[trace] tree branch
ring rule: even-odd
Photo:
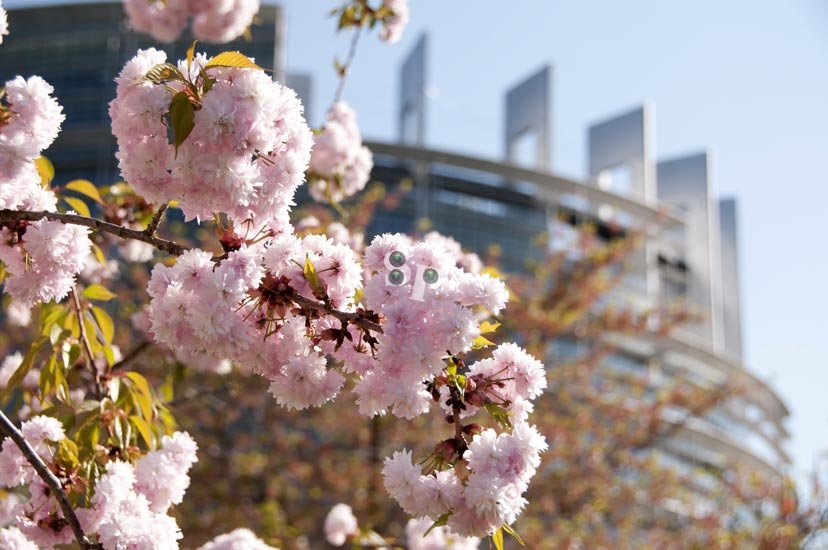
[[[89,366],[94,377],[96,394],[96,398],[100,400],[103,394],[101,384],[100,374],[98,370],[88,337],[85,326],[82,310],[76,289],[74,284],[70,293],[72,297],[74,309],[78,319],[80,337],[89,362]]]
[[[162,203],[156,211],[153,216],[151,220],[145,229],[144,232],[147,236],[152,237],[155,233],[160,223],[163,216],[168,208],[169,203]]]
[[[296,304],[305,309],[309,309],[330,315],[346,323],[352,322],[363,328],[379,333],[384,333],[381,325],[365,318],[354,312],[346,312],[335,309],[315,300],[306,297],[300,294],[292,294],[291,298]]]
[[[73,532],[75,538],[82,549],[101,549],[101,545],[91,542],[83,531],[59,479],[55,475],[46,465],[26,440],[23,435],[1,409],[0,411],[0,429],[15,443],[39,476],[48,486],[57,500],[65,518]]]
[[[158,249],[177,256],[186,252],[190,248],[171,241],[155,237],[141,230],[134,230],[98,219],[72,214],[42,211],[29,211],[1,209],[0,214],[0,225],[7,223],[12,223],[24,221],[38,221],[44,219],[83,226],[99,231],[111,234],[123,239],[129,239],[141,241],[152,245]]]
[[[149,235],[146,231],[134,230],[97,219],[78,215],[43,211],[32,211],[0,209],[0,225],[25,221],[37,221],[44,219],[83,226],[114,235],[122,239],[129,239],[142,241],[170,254],[178,256],[191,249],[173,241],[162,239]],[[295,293],[291,298],[300,307],[317,311],[330,315],[346,323],[351,322],[365,329],[379,333],[383,333],[382,327],[377,323],[364,318],[355,312],[346,312],[335,309],[323,303]]]

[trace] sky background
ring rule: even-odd
[[[646,0],[564,2],[555,0],[495,2],[464,0],[410,0],[413,18],[401,42],[390,47],[374,35],[363,38],[344,96],[356,109],[366,137],[393,140],[396,135],[399,66],[422,32],[430,34],[428,146],[500,159],[504,90],[548,62],[553,65],[553,155],[555,172],[580,178],[586,171],[586,128],[592,123],[646,102],[655,104],[656,149],[659,159],[708,149],[714,153],[714,186],[720,195],[738,198],[745,351],[747,366],[778,389],[791,410],[792,451],[798,478],[809,470],[817,453],[828,449],[828,301],[824,231],[828,216],[828,3],[824,0],[699,0],[684,3]],[[339,2],[316,0],[286,0],[288,27],[288,70],[312,73],[315,82],[310,120],[319,125],[337,84],[331,61],[347,55],[349,37],[335,34],[335,21],[325,14]]]

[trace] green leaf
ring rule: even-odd
[[[125,375],[133,382],[135,390],[133,394],[138,403],[140,412],[144,419],[151,421],[153,417],[152,410],[152,394],[147,380],[139,373],[132,371]]]
[[[100,284],[91,284],[84,289],[83,294],[85,297],[91,300],[104,301],[108,301],[116,297],[116,295]]]
[[[146,443],[147,447],[151,449],[153,448],[152,430],[150,424],[143,418],[136,415],[129,416],[130,421],[137,430]]]
[[[320,284],[319,280],[318,275],[313,264],[308,256],[306,254],[306,259],[303,271],[305,279],[307,280],[312,290],[315,295],[319,293],[320,289]]]
[[[60,465],[70,469],[73,469],[77,467],[79,463],[78,458],[78,447],[71,439],[64,438],[58,443],[57,460]]]
[[[110,399],[114,402],[118,400],[120,389],[120,379],[117,377],[112,377],[107,384],[108,391]]]
[[[92,251],[97,261],[102,265],[106,264],[106,259],[102,250],[99,246],[93,243],[92,246]]]
[[[101,330],[102,335],[106,344],[111,344],[114,334],[114,324],[112,319],[106,311],[97,306],[93,306],[92,311],[95,319]]]
[[[487,411],[498,424],[505,428],[511,428],[511,423],[508,417],[512,414],[501,406],[494,403],[486,403],[485,407]]]
[[[504,523],[502,527],[503,531],[504,531],[515,539],[521,546],[525,546],[525,543],[518,533],[509,525]]]
[[[44,335],[48,334],[51,330],[52,325],[60,322],[66,313],[65,308],[57,304],[52,303],[41,306],[40,318],[41,326],[41,334]]]
[[[447,525],[447,522],[451,514],[449,513],[445,513],[438,517],[438,518],[428,529],[423,535],[423,537],[427,536],[431,531],[437,527],[443,526]]]
[[[504,542],[503,537],[503,532],[501,528],[492,533],[491,538],[494,545],[497,550],[503,550],[503,546]]]
[[[206,65],[206,68],[217,67],[225,67],[246,68],[263,70],[263,68],[257,65],[249,58],[240,52],[236,51],[229,51],[227,52],[223,52],[210,59]]]
[[[92,182],[84,179],[76,179],[66,184],[65,188],[81,194],[91,199],[102,205],[103,201],[97,188]]]
[[[483,336],[481,335],[473,340],[472,345],[472,350],[477,350],[485,348],[495,344]]]
[[[145,75],[144,79],[152,82],[156,84],[172,81],[178,81],[185,82],[184,76],[176,66],[169,63],[164,63],[155,66]]]
[[[41,393],[41,401],[50,392],[52,388],[56,388],[57,386],[56,362],[54,356],[50,356],[49,359],[40,371],[39,382],[39,389]]]
[[[49,159],[43,156],[40,156],[34,159],[35,166],[41,179],[41,184],[44,188],[48,186],[54,178],[55,171],[53,166]]]
[[[168,116],[170,126],[172,130],[173,144],[177,155],[178,148],[187,138],[194,127],[194,119],[195,109],[189,98],[185,92],[178,92],[173,98],[170,104]]]
[[[81,200],[77,198],[69,197],[63,197],[63,199],[71,208],[73,210],[82,216],[91,217],[91,213],[87,205]]]
[[[456,375],[457,371],[457,364],[454,360],[453,358],[449,358],[448,363],[446,370],[448,374],[452,376]]]
[[[49,340],[48,336],[42,335],[32,343],[21,364],[11,377],[4,391],[4,396],[8,395],[9,392],[17,387],[23,380],[31,369],[38,354]]]
[[[188,48],[186,57],[187,61],[187,64],[188,72],[191,68],[194,57],[194,53],[197,42],[197,41],[194,40],[190,47]]]
[[[492,323],[488,321],[484,321],[479,328],[481,334],[486,334],[491,333],[497,330],[501,325],[501,323],[497,322]]]

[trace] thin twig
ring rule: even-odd
[[[151,220],[145,229],[144,232],[147,236],[152,237],[155,233],[161,221],[161,220],[169,205],[169,203],[162,203],[156,211],[153,216]]]
[[[132,348],[127,354],[123,356],[121,360],[117,362],[110,368],[110,372],[118,371],[134,360],[153,344],[147,340],[143,340]]]
[[[161,250],[177,256],[186,252],[189,248],[169,240],[161,239],[147,234],[143,231],[131,229],[94,218],[71,214],[42,211],[29,211],[1,209],[0,214],[0,224],[27,221],[37,221],[44,219],[83,226],[114,235],[120,238],[136,240],[148,243]]]
[[[80,337],[88,359],[90,368],[94,376],[96,393],[96,398],[100,400],[103,394],[101,384],[100,376],[91,347],[86,330],[83,314],[76,289],[73,284],[72,290],[70,292],[72,299],[75,312],[78,318]]]
[[[59,479],[55,475],[47,466],[26,440],[23,435],[5,414],[0,409],[0,429],[15,443],[39,476],[47,485],[56,499],[80,547],[84,549],[100,549],[101,545],[91,542],[84,533]]]
[[[348,56],[344,65],[340,69],[340,79],[336,91],[333,102],[335,104],[341,100],[344,90],[346,82],[356,55],[357,47],[362,28],[359,25],[354,32],[350,46]]]

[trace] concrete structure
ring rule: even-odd
[[[618,352],[606,361],[609,369],[656,369],[665,376],[677,373],[716,384],[725,380],[742,382],[749,391],[711,414],[688,423],[664,445],[678,463],[720,465],[730,458],[775,474],[789,462],[783,448],[788,435],[783,424],[789,410],[770,387],[747,370],[741,360],[741,339],[736,208],[733,200],[719,202],[712,190],[710,155],[704,153],[657,163],[654,157],[653,108],[647,105],[604,120],[588,129],[588,177],[581,181],[551,173],[552,70],[546,66],[506,95],[504,146],[506,161],[485,159],[426,148],[427,39],[420,39],[404,65],[401,76],[398,143],[368,143],[375,156],[374,177],[392,186],[404,180],[414,180],[416,191],[405,196],[394,213],[378,212],[371,230],[412,232],[424,218],[433,228],[458,239],[467,248],[481,252],[494,243],[501,247],[503,264],[507,270],[522,271],[528,258],[540,258],[533,238],[551,228],[570,230],[586,220],[601,227],[644,230],[650,235],[637,263],[613,298],[630,307],[643,308],[681,302],[705,320],[669,337],[620,338],[616,343]],[[0,80],[19,74],[39,74],[52,83],[68,117],[58,141],[45,153],[56,165],[58,182],[85,176],[103,184],[119,179],[106,106],[114,95],[113,77],[139,47],[158,46],[146,38],[124,30],[121,3],[111,2],[14,10],[9,13],[14,32],[4,40],[0,62]],[[280,9],[263,5],[252,43],[223,45],[222,49],[242,49],[264,66],[284,66],[275,48],[283,41]],[[191,40],[186,37],[166,49],[173,59],[183,58]],[[309,102],[311,79],[287,76]],[[527,163],[517,151],[528,132],[535,136]],[[570,222],[561,222],[561,211]]]

